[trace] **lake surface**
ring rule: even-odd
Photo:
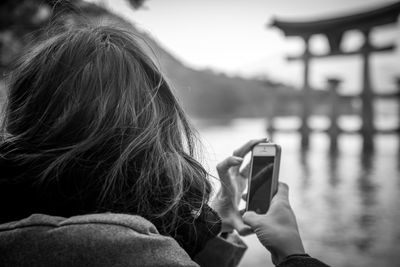
[[[363,155],[361,147],[362,141],[359,135],[342,135],[339,140],[339,151],[337,156],[329,156],[329,140],[324,133],[316,133],[312,135],[310,148],[307,152],[300,149],[300,136],[296,133],[276,133],[273,140],[282,146],[280,180],[287,183],[290,188],[289,197],[298,221],[306,252],[332,266],[348,267],[346,266],[400,266],[400,181],[399,144],[398,137],[394,135],[379,135],[375,137],[376,151],[371,155]],[[217,163],[232,153],[233,150],[250,139],[266,136],[266,122],[261,119],[238,119],[225,124],[208,124],[203,122],[196,122],[205,150],[205,162],[211,173],[215,174],[214,168]],[[258,243],[257,238],[253,235],[244,238],[249,247],[240,266],[272,266],[269,253]],[[289,125],[299,123],[291,119],[282,119],[279,123]],[[380,122],[384,126],[389,121],[396,123],[390,118]],[[347,123],[354,126],[349,117]],[[313,121],[318,124],[318,118]]]

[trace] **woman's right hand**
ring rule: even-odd
[[[266,214],[257,214],[251,211],[247,212],[243,215],[243,221],[252,228],[261,243],[265,247],[271,252],[272,262],[276,265],[283,261],[287,256],[295,254],[303,254],[305,253],[298,229],[296,219],[288,200],[288,186],[283,183],[279,183],[279,190],[273,198],[269,209]]]

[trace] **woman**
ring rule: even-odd
[[[0,223],[22,219],[34,213],[66,217],[84,214],[109,212],[139,215],[153,223],[161,234],[172,236],[192,258],[205,248],[208,242],[222,232],[227,233],[235,229],[240,232],[248,232],[252,228],[277,258],[273,260],[278,263],[291,254],[304,254],[294,217],[289,206],[274,218],[287,217],[291,237],[286,240],[277,239],[278,247],[268,242],[277,236],[272,231],[266,242],[263,235],[271,230],[264,217],[254,214],[246,214],[244,223],[236,206],[245,180],[238,170],[244,156],[257,143],[265,140],[250,141],[219,165],[218,170],[223,185],[212,205],[214,210],[208,206],[211,188],[207,172],[195,158],[195,134],[169,86],[153,62],[141,49],[138,36],[125,30],[104,26],[78,26],[71,29],[59,31],[31,49],[19,61],[10,78],[8,96],[0,151],[1,157],[0,205],[2,210]],[[281,249],[281,242],[291,242],[290,249]],[[286,195],[283,187],[278,195]]]

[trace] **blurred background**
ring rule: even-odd
[[[142,33],[161,69],[172,83],[179,98],[197,128],[204,147],[203,161],[213,175],[215,164],[231,154],[233,150],[248,140],[269,135],[282,146],[281,180],[289,184],[291,200],[307,252],[332,266],[398,266],[400,262],[400,200],[399,126],[400,46],[399,2],[387,0],[282,0],[278,1],[264,0],[243,1],[239,0],[90,0],[57,1],[53,0],[3,0],[0,5],[0,106],[5,98],[7,74],[15,57],[42,33],[40,29],[56,18],[69,22],[77,14],[96,20],[122,24]],[[257,241],[254,235],[245,238],[249,248],[240,266],[272,266],[269,254]],[[297,57],[297,60],[288,60],[288,56]]]

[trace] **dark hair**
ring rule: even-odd
[[[184,113],[166,81],[152,60],[142,51],[137,34],[125,29],[108,26],[81,25],[57,33],[30,49],[20,60],[16,69],[11,73],[2,137],[2,145],[11,144],[17,147],[23,147],[25,152],[18,155],[20,160],[39,162],[42,167],[37,183],[45,184],[55,179],[65,179],[65,173],[72,169],[85,175],[84,179],[91,179],[97,190],[96,211],[112,211],[138,214],[152,221],[159,221],[158,228],[161,232],[170,233],[179,222],[191,218],[188,214],[199,211],[208,200],[211,190],[206,171],[194,158],[196,137]]]

